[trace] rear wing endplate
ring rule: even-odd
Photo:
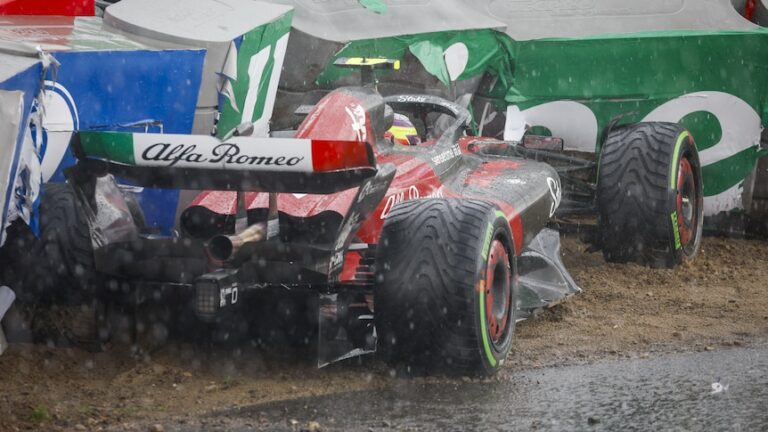
[[[74,134],[70,145],[78,162],[74,169],[74,175],[98,176],[112,174],[144,187],[210,190],[225,190],[328,194],[358,186],[366,179],[375,175],[377,171],[375,159],[370,145],[365,142],[279,138],[233,137],[223,142],[214,136],[166,134],[80,131]]]

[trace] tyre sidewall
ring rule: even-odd
[[[676,138],[670,164],[670,188],[668,194],[668,209],[667,216],[670,241],[670,249],[672,250],[670,266],[678,265],[693,258],[699,251],[703,230],[703,194],[700,162],[697,149],[692,136],[689,131],[681,126]],[[681,160],[687,158],[694,172],[697,203],[697,212],[694,216],[696,223],[696,229],[693,235],[693,243],[694,247],[690,254],[686,254],[680,239],[680,232],[677,220],[677,196],[679,192],[677,182]]]
[[[487,226],[484,236],[480,239],[481,243],[476,263],[475,281],[472,305],[476,322],[476,339],[478,344],[477,348],[484,370],[490,375],[502,366],[511,347],[514,337],[516,313],[518,298],[517,273],[513,239],[507,218],[500,210],[496,209],[488,215]],[[497,347],[492,343],[487,328],[485,312],[485,286],[489,260],[489,250],[494,239],[501,240],[510,259],[511,279],[510,283],[511,291],[511,307],[509,321],[509,330],[506,334],[504,340]]]

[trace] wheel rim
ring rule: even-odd
[[[485,311],[488,335],[494,348],[498,351],[504,344],[511,327],[511,309],[512,305],[511,280],[511,269],[509,263],[509,256],[502,242],[497,239],[493,241],[490,247],[486,273],[485,298]]]
[[[692,165],[686,156],[680,160],[678,169],[677,190],[677,221],[681,245],[686,254],[690,254],[695,246],[699,220],[698,221],[699,208],[701,204],[697,192],[697,184],[695,174]]]

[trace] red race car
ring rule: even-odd
[[[295,320],[308,319],[318,331],[320,364],[377,350],[393,365],[471,375],[492,375],[503,363],[512,342],[516,322],[534,309],[546,307],[579,290],[558,259],[559,234],[544,228],[558,206],[561,196],[559,175],[551,166],[515,156],[526,144],[470,137],[471,115],[465,108],[440,98],[423,95],[382,96],[376,92],[373,68],[397,66],[395,61],[357,59],[350,62],[362,68],[366,86],[335,89],[312,108],[292,138],[259,138],[244,136],[248,127],[223,140],[208,136],[103,132],[79,132],[72,143],[79,163],[67,173],[78,199],[78,212],[86,221],[95,259],[88,272],[137,282],[154,293],[171,288],[190,294],[198,317],[207,321],[221,320],[229,311],[275,317],[283,309],[278,302],[266,309],[248,299],[308,293],[313,299],[287,314]],[[164,238],[143,230],[140,211],[126,199],[114,176],[147,187],[203,190],[180,215],[178,235]]]

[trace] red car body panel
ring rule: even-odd
[[[516,177],[516,170],[521,173],[544,169],[552,179],[558,176],[548,165],[516,158],[498,158],[487,160],[466,169],[455,169],[456,173],[439,173],[435,163],[418,150],[429,150],[429,142],[415,148],[396,144],[382,146],[383,131],[376,131],[372,124],[371,117],[359,99],[349,94],[337,91],[321,100],[302,123],[295,136],[301,138],[336,140],[358,140],[368,142],[373,149],[378,165],[393,164],[398,168],[386,194],[374,211],[362,224],[355,235],[359,243],[377,244],[386,217],[395,205],[406,200],[432,197],[447,198],[479,199],[495,203],[507,216],[514,238],[514,254],[519,255],[527,239],[524,233],[523,221],[517,206],[525,207],[533,204],[531,198],[489,193],[500,180],[508,183],[523,182]],[[309,218],[329,211],[344,215],[349,210],[358,189],[354,188],[339,193],[324,195],[282,193],[278,198],[278,211],[283,214],[300,218]],[[202,206],[215,213],[223,215],[234,215],[236,211],[237,192],[205,191],[196,198],[190,206]],[[477,157],[476,143],[503,142],[475,137],[462,137],[447,153],[447,158]],[[346,255],[340,282],[352,282],[361,255],[350,250]],[[245,203],[247,210],[266,209],[268,205],[268,193],[245,193]],[[536,233],[546,221],[537,221],[538,227],[531,227]],[[541,191],[536,197],[550,194]],[[545,182],[538,180],[538,188]],[[558,199],[552,194],[553,203]],[[444,159],[442,153],[438,162]]]
[[[0,0],[0,15],[48,15],[71,16],[93,16],[95,12],[94,0],[80,0],[76,1],[64,0]]]

